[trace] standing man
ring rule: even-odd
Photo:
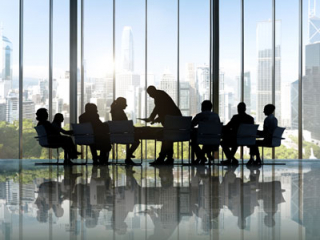
[[[164,126],[165,116],[169,115],[174,116],[182,116],[180,109],[176,105],[170,96],[165,92],[161,90],[157,90],[154,86],[150,86],[147,88],[147,92],[150,97],[154,99],[155,106],[149,118],[146,119],[146,122],[151,122],[151,124],[158,122]],[[165,141],[162,144],[160,153],[158,158],[153,162],[149,163],[154,165],[169,164],[173,165],[173,142]],[[166,162],[165,160],[166,157]]]

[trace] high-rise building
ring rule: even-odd
[[[129,26],[125,26],[122,33],[121,52],[122,70],[124,71],[128,71],[133,72],[134,70],[134,58],[133,39],[132,28]]]
[[[19,103],[18,94],[12,91],[11,91],[6,98],[6,121],[10,123],[14,123],[13,122],[18,120],[19,118]]]
[[[298,80],[291,83],[291,128],[294,129],[298,129],[298,93],[299,95],[298,90],[299,82]]]
[[[320,41],[320,19],[316,14],[316,4],[317,0],[309,0],[308,13],[308,29],[309,43],[313,43],[318,42]]]
[[[180,99],[180,105],[179,107],[181,111],[184,116],[190,116],[190,104],[192,101],[192,99],[190,97],[190,87],[189,82],[180,82],[180,87],[179,91]]]
[[[27,101],[23,101],[23,119],[27,119],[34,120],[35,118],[35,106],[34,102],[30,100],[25,100]]]
[[[7,103],[4,102],[0,103],[0,121],[6,121],[6,104]]]
[[[197,96],[196,77],[195,64],[193,63],[187,63],[186,66],[186,75],[185,79],[189,84],[189,94],[190,100],[189,98],[190,110],[190,115],[194,116],[195,115],[199,112],[200,109],[198,109]]]
[[[251,97],[252,99],[251,92],[251,75],[250,71],[246,71],[248,72],[244,72],[244,101],[246,104],[247,113],[250,114],[251,110]],[[238,102],[241,102],[241,79],[238,75],[237,80],[237,91],[236,91],[234,96],[234,100]]]
[[[210,72],[209,67],[208,65],[204,65],[202,66],[198,66],[196,69],[196,80],[198,92],[198,95],[196,99],[197,103],[197,107],[198,111],[200,110],[201,102],[205,100],[210,100]]]
[[[302,90],[303,102],[303,116],[304,130],[307,130],[311,132],[311,138],[314,139],[320,140],[320,129],[319,131],[320,123],[319,124],[320,114],[319,106],[320,98],[320,56],[319,58],[320,50],[320,42],[316,43],[311,43],[306,45],[305,53],[305,71],[306,75],[303,78],[303,86]]]
[[[175,77],[169,70],[165,70],[165,71],[162,75],[162,77],[160,81],[160,89],[166,92],[173,100],[177,105],[177,82]]]
[[[258,64],[257,79],[257,122],[262,123],[265,117],[263,113],[264,105],[272,103],[272,67],[273,63],[272,44],[272,20],[262,21],[257,23],[257,30],[256,35]],[[280,123],[281,121],[281,79],[281,47],[280,43],[281,31],[281,22],[277,20],[276,22],[275,57],[275,103],[277,107],[276,115]]]
[[[2,32],[3,32],[1,25],[0,28],[0,79],[5,80],[12,80],[12,44],[10,40],[5,36],[4,36]]]
[[[306,70],[306,74],[303,78],[303,86],[302,90],[303,100],[303,118],[304,130],[307,130],[311,132],[311,138],[313,139],[320,140],[320,111],[319,107],[320,97],[319,90],[320,92],[320,66],[311,68]],[[313,56],[306,55],[306,58]]]

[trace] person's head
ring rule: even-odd
[[[268,104],[264,107],[264,111],[263,111],[267,116],[273,113],[274,113],[275,109],[275,106],[272,104]]]
[[[52,207],[56,217],[58,218],[62,217],[64,213],[64,209],[62,208],[60,204],[56,204],[58,205],[53,205],[53,207]]]
[[[38,121],[44,121],[48,120],[48,112],[46,108],[41,108],[37,110],[36,115],[37,116],[36,119]]]
[[[121,97],[118,97],[116,100],[116,102],[117,106],[121,109],[125,109],[127,107],[127,103],[125,98]]]
[[[86,103],[85,108],[85,112],[89,112],[90,111],[90,107],[91,103]]]
[[[271,227],[270,228],[275,226],[275,221],[272,214],[267,214],[264,218],[264,223],[267,227]]]
[[[238,227],[241,229],[245,229],[246,227],[246,219],[244,218],[239,217],[238,220]]]
[[[211,111],[212,109],[212,104],[210,100],[206,100],[202,102],[201,107],[201,111]]]
[[[57,122],[62,123],[64,120],[63,114],[59,113],[56,113],[58,114],[55,114],[53,121],[53,122]]]
[[[239,114],[244,113],[245,113],[246,109],[246,104],[244,102],[240,102],[237,107],[238,112]]]
[[[150,97],[154,98],[155,95],[157,90],[154,86],[152,86],[152,85],[147,88],[147,93],[148,93]]]
[[[87,103],[85,106],[85,112],[90,113],[97,113],[98,111],[97,110],[97,106],[95,104],[91,103]]]

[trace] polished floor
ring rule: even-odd
[[[301,239],[311,240],[320,239],[320,161],[301,161],[293,160],[281,161],[287,165],[266,165],[259,169],[249,169],[244,166],[230,168],[218,166],[204,167],[183,167],[179,166],[154,168],[146,164],[141,167],[126,168],[122,166],[74,166],[70,167],[56,166],[35,166],[36,160],[0,160],[0,240],[19,239],[141,239],[281,239]]]

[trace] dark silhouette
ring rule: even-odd
[[[71,156],[72,156],[76,158],[78,157],[76,156],[82,154],[79,152],[77,152],[76,146],[73,142],[71,138],[66,136],[61,135],[61,133],[66,135],[70,135],[70,137],[73,133],[73,131],[71,130],[64,130],[61,126],[61,125],[64,120],[64,118],[62,114],[60,113],[56,113],[58,114],[55,114],[54,118],[51,124],[55,130],[55,135],[60,135],[63,140],[66,144],[66,145],[70,147]]]
[[[88,177],[88,169],[81,173],[73,172],[77,169],[65,165],[63,180],[59,182],[55,180],[41,183],[39,187],[38,196],[35,202],[38,209],[37,218],[39,222],[47,222],[49,210],[52,209],[56,217],[62,217],[65,211],[63,201],[69,200],[70,212],[74,212],[70,216],[70,229],[77,224],[78,214],[84,219],[86,228],[95,228],[99,223],[98,219],[101,210],[106,209],[111,213],[111,226],[114,232],[122,235],[127,233],[128,227],[125,220],[130,212],[136,216],[143,213],[149,215],[154,226],[154,232],[149,235],[148,239],[170,239],[184,217],[191,217],[195,215],[201,219],[201,229],[207,233],[212,229],[220,229],[217,219],[221,210],[228,208],[237,221],[240,229],[248,228],[248,217],[252,215],[261,201],[265,214],[264,222],[266,226],[271,227],[275,225],[274,217],[279,208],[279,204],[284,203],[280,181],[259,182],[260,172],[257,166],[249,166],[250,174],[246,181],[235,173],[238,166],[230,165],[222,176],[213,173],[210,168],[203,166],[193,167],[187,171],[190,175],[189,184],[174,184],[177,177],[171,166],[158,166],[158,173],[155,177],[155,185],[150,184],[142,186],[143,181],[137,181],[136,176],[142,178],[143,174],[138,174],[133,171],[131,166],[126,166],[125,170],[117,165],[111,172],[108,166],[93,166],[90,181]],[[140,223],[138,218],[136,223]]]
[[[79,117],[79,123],[91,123],[93,128],[94,133],[95,143],[94,145],[90,145],[91,152],[92,154],[93,164],[108,164],[109,152],[111,149],[110,141],[109,136],[109,128],[107,124],[102,122],[99,118],[97,107],[95,104],[91,103],[87,103],[85,106],[85,113],[81,114]],[[97,150],[100,150],[100,156],[97,155]]]
[[[151,124],[158,122],[164,126],[165,116],[169,115],[174,116],[182,116],[180,109],[176,105],[170,96],[165,92],[161,90],[157,90],[154,86],[150,86],[147,88],[147,92],[151,98],[154,98],[154,102],[155,106],[150,116],[146,120],[146,122],[151,122]],[[153,162],[149,163],[154,165],[163,164],[173,164],[173,142],[163,141],[162,144],[160,153],[158,158]],[[165,162],[165,158],[167,158],[166,160]]]
[[[127,106],[126,99],[122,97],[118,97],[111,105],[111,113],[112,121],[127,121],[128,119],[124,111],[124,110]],[[129,149],[127,145],[127,147],[125,163],[129,165],[138,165],[134,163],[131,158],[135,158],[135,156],[133,154],[138,147],[140,143],[139,139],[137,134],[135,132],[135,142],[134,142]]]
[[[39,108],[36,113],[38,122],[37,126],[38,126],[42,125],[45,129],[48,137],[49,144],[53,144],[57,145],[57,144],[64,149],[64,153],[65,158],[64,160],[64,164],[73,164],[71,160],[72,159],[77,159],[77,154],[76,147],[71,138],[70,137],[61,135],[60,132],[66,131],[65,132],[69,134],[71,134],[72,133],[64,130],[61,130],[61,122],[63,121],[63,117],[61,113],[60,119],[58,116],[57,119],[51,124],[48,120],[48,114],[47,109],[43,108]]]
[[[193,128],[196,126],[201,122],[207,122],[220,123],[220,119],[217,113],[212,112],[212,105],[211,101],[207,100],[206,100],[202,102],[201,107],[201,113],[198,113],[192,120],[191,124],[193,129],[192,136],[192,146],[193,150],[196,155],[197,158],[196,163],[204,164],[207,160],[205,157],[205,153],[206,153],[208,157],[212,157],[211,154],[212,150],[215,150],[216,146],[204,145],[202,149],[201,150],[197,142],[197,129]]]
[[[256,141],[256,145],[251,147],[250,150],[250,158],[247,164],[249,165],[254,164],[261,165],[261,160],[259,151],[258,146],[266,146],[271,145],[273,132],[277,128],[278,124],[278,120],[277,119],[274,115],[275,107],[273,104],[267,104],[264,108],[264,114],[267,116],[264,121],[263,127],[263,131],[258,131],[259,136],[265,138],[262,140],[258,140]],[[256,156],[256,161],[254,161],[254,156]]]
[[[224,165],[233,164],[238,164],[238,161],[234,156],[238,148],[236,139],[237,135],[238,127],[239,129],[240,124],[254,124],[254,120],[252,116],[246,114],[246,106],[244,102],[240,102],[237,107],[238,113],[237,115],[234,115],[227,125],[223,127],[223,140],[221,143],[221,145],[225,154],[227,158],[227,160],[221,162],[221,164],[226,164]]]

